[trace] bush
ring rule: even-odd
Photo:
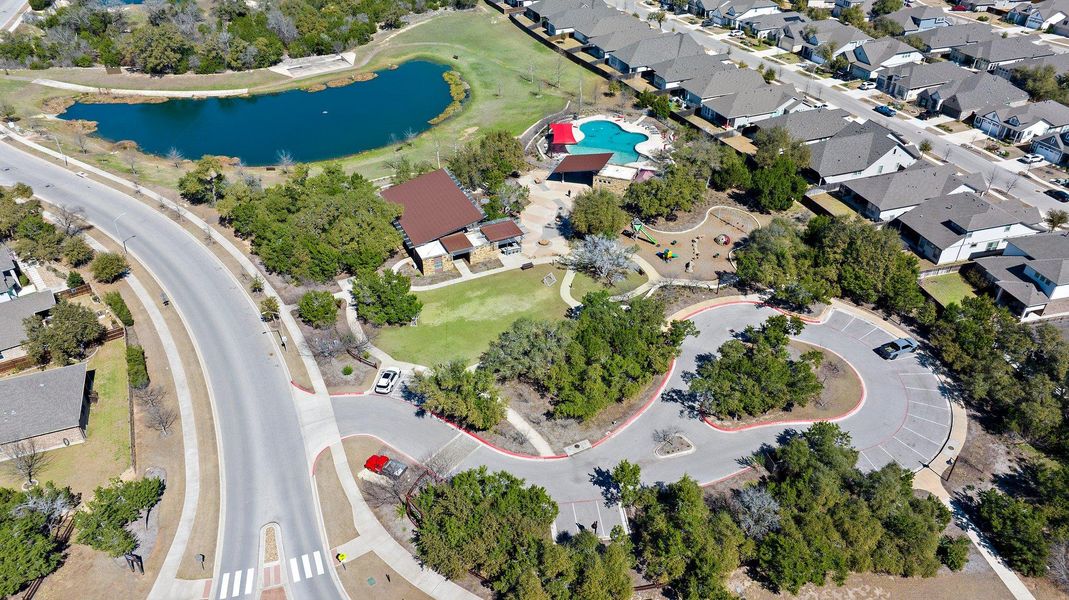
[[[573,209],[570,216],[570,223],[573,232],[581,236],[592,235],[600,235],[610,237],[615,237],[626,227],[629,221],[628,216],[621,207],[621,198],[610,191],[601,189],[583,192],[575,198]]]
[[[117,254],[108,252],[99,254],[91,261],[90,268],[94,278],[98,281],[105,283],[111,283],[123,277],[128,272],[128,264],[125,258]]]
[[[422,303],[415,295],[410,293],[411,283],[409,277],[388,270],[380,275],[373,272],[359,276],[354,283],[351,294],[360,318],[377,326],[406,324],[417,318],[422,309]]]
[[[94,251],[82,237],[78,236],[71,236],[66,239],[61,246],[61,250],[64,258],[68,264],[74,267],[82,266],[94,258]]]
[[[422,407],[431,412],[440,414],[456,421],[462,425],[478,430],[489,430],[506,416],[506,406],[493,382],[493,376],[486,370],[468,371],[463,361],[454,361],[447,364],[440,364],[434,367],[432,373],[427,375],[417,375],[411,387],[412,391],[422,398]]]
[[[117,291],[112,291],[107,293],[103,297],[104,303],[108,306],[123,325],[129,327],[133,325],[134,321],[131,312],[121,294]]]
[[[1046,573],[1051,541],[1045,531],[1047,523],[1046,517],[1029,503],[1006,495],[994,489],[990,489],[980,493],[978,511],[980,528],[987,532],[992,543],[1004,560],[1014,569],[1028,576],[1040,576]]]
[[[35,11],[39,11],[47,9],[53,5],[53,0],[30,0],[29,3],[31,9]]]
[[[943,535],[940,539],[937,555],[941,563],[945,565],[953,571],[959,571],[963,569],[968,560],[970,540],[964,536],[952,537],[948,535]]]
[[[66,284],[68,288],[72,289],[76,288],[85,284],[84,278],[82,276],[78,271],[70,271],[67,276],[66,280]]]
[[[125,482],[115,479],[106,487],[99,487],[95,490],[93,498],[87,505],[88,510],[78,512],[75,517],[75,524],[78,531],[77,542],[107,553],[110,557],[118,557],[137,548],[137,541],[125,527],[139,518],[142,512],[150,509],[158,503],[164,490],[164,482],[157,478],[146,478],[140,480]]]
[[[280,314],[280,308],[278,300],[273,297],[264,298],[260,303],[260,309],[261,317],[264,321],[271,322],[279,318]]]
[[[325,291],[312,291],[304,294],[298,304],[298,314],[304,322],[317,328],[324,328],[334,324],[336,320],[338,307],[337,302],[333,295]]]
[[[354,370],[352,366],[350,365],[345,365],[342,369],[342,374],[347,377],[353,374]]]
[[[147,367],[146,358],[142,347],[134,345],[129,345],[126,350],[126,357],[128,373],[128,381],[130,386],[136,389],[142,389],[147,388],[150,382]]]

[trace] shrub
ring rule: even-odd
[[[35,11],[39,11],[47,9],[53,5],[53,0],[30,0],[29,3],[31,9]]]
[[[382,275],[372,272],[358,277],[354,283],[352,295],[359,316],[366,321],[378,326],[389,324],[394,325],[409,323],[419,315],[422,309],[422,303],[414,294],[410,293],[411,283],[408,277],[387,269]]]
[[[278,300],[273,297],[264,298],[260,303],[260,308],[261,318],[265,321],[271,322],[279,318],[280,312],[280,308]]]
[[[146,358],[142,347],[134,345],[129,345],[126,350],[126,358],[127,364],[129,385],[136,389],[145,389],[150,383],[147,367]]]
[[[629,220],[627,215],[621,207],[621,201],[620,197],[608,190],[590,190],[579,194],[576,198],[570,217],[571,228],[575,233],[582,236],[591,235],[598,235],[614,237],[627,226]]]
[[[82,237],[78,236],[71,236],[64,241],[61,247],[62,254],[67,263],[74,267],[79,267],[89,262],[94,256],[94,251]]]
[[[94,278],[98,281],[105,283],[111,283],[123,277],[128,272],[128,264],[125,258],[115,253],[100,253],[91,261],[90,268]]]
[[[79,511],[75,517],[75,524],[78,531],[77,542],[107,553],[116,558],[137,548],[137,541],[125,527],[139,518],[142,512],[150,509],[158,503],[164,490],[164,482],[157,478],[146,478],[141,480],[125,482],[115,479],[106,487],[99,487],[95,490],[93,500],[87,504],[88,511]]]
[[[965,536],[952,537],[948,535],[943,535],[940,539],[937,551],[937,555],[941,563],[945,565],[953,571],[959,571],[963,569],[968,560],[970,541]]]
[[[1047,523],[1046,517],[1029,502],[1010,497],[994,489],[990,489],[980,493],[978,511],[980,527],[989,534],[989,538],[1002,557],[1012,568],[1028,576],[1040,576],[1046,573],[1051,540],[1045,532]]]
[[[354,370],[352,366],[350,365],[345,365],[342,370],[342,374],[345,376],[349,376],[353,374]]]
[[[333,295],[325,291],[309,291],[302,296],[298,304],[298,314],[304,322],[317,328],[324,328],[334,324],[337,317],[337,302]]]
[[[76,288],[85,284],[84,278],[82,276],[78,271],[70,271],[67,276],[66,281],[67,286],[72,289]]]
[[[128,306],[122,296],[118,291],[112,291],[104,294],[103,299],[104,303],[108,306],[123,325],[128,327],[134,325],[134,320]]]

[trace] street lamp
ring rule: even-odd
[[[68,160],[66,154],[62,150],[60,143],[57,136],[53,133],[51,136],[57,147],[57,151],[59,152],[64,161],[64,166],[69,168]]]
[[[117,236],[122,237],[119,229],[118,224],[119,219],[128,213],[124,211],[124,212],[120,214],[113,218],[113,223]],[[128,253],[126,243],[127,241],[136,237],[136,234],[133,234],[122,239],[121,243],[123,247],[124,255]]]

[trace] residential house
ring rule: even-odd
[[[932,63],[912,63],[886,69],[878,73],[877,80],[877,88],[892,97],[907,101],[914,101],[922,91],[929,90],[955,82],[959,82],[973,75],[972,71],[965,69],[954,63],[943,61]]]
[[[936,28],[952,26],[953,20],[940,8],[921,4],[915,6],[901,9],[879,17],[898,24],[903,28],[903,35],[908,35]]]
[[[85,362],[4,379],[0,379],[0,445],[22,442],[32,443],[38,451],[45,451],[84,442],[88,416],[86,380],[87,366]]]
[[[884,70],[912,63],[921,63],[925,57],[916,49],[892,37],[885,37],[857,46],[851,51],[846,53],[851,75],[863,80],[873,80]]]
[[[1012,107],[1002,107],[982,114],[978,113],[974,121],[974,127],[982,130],[989,136],[1016,144],[1027,142],[1036,137],[1042,137],[1063,132],[1069,129],[1069,107],[1052,100]]]
[[[591,37],[587,41],[586,52],[597,58],[602,59],[606,58],[609,54],[642,40],[659,37],[666,34],[651,28],[631,28]]]
[[[839,17],[842,11],[852,7],[856,7],[860,8],[862,14],[868,16],[871,12],[876,0],[835,0],[831,13],[833,17]]]
[[[1019,61],[1015,63],[1000,66],[995,69],[994,74],[1013,82],[1016,69],[1028,68],[1033,69],[1039,67],[1049,66],[1053,68],[1056,75],[1064,75],[1069,73],[1069,53],[1060,53],[1037,58]]]
[[[817,177],[822,186],[903,169],[913,164],[920,156],[920,151],[883,126],[871,120],[864,123],[850,123],[833,136],[810,146],[810,169]]]
[[[1069,132],[1062,132],[1060,133],[1053,133],[1034,139],[1031,148],[1031,152],[1040,155],[1053,164],[1060,165],[1066,165],[1069,161]]]
[[[705,53],[704,47],[693,38],[692,34],[674,33],[665,33],[655,37],[642,39],[610,53],[607,58],[606,63],[613,68],[626,75],[631,75],[650,70],[653,65],[660,64],[677,58],[701,55]]]
[[[777,85],[765,85],[758,87],[717,97],[702,103],[700,113],[706,119],[718,125],[730,128],[743,128],[758,121],[784,114],[791,107],[799,104],[797,91],[789,86]]]
[[[690,5],[694,7],[693,13],[706,19],[718,26],[733,29],[739,28],[739,22],[756,17],[780,12],[779,4],[771,0],[692,0]]]
[[[0,244],[0,303],[16,298],[22,289],[19,279],[20,271],[13,254],[6,245]]]
[[[917,104],[932,113],[940,112],[956,119],[964,121],[976,114],[987,111],[993,107],[1020,106],[1028,102],[1028,94],[1005,80],[985,72],[975,73],[964,79],[949,82],[940,86],[923,90],[917,97]]]
[[[46,315],[56,303],[54,293],[46,291],[25,294],[0,304],[0,359],[15,358],[26,355],[21,346],[25,338],[24,320],[35,315]]]
[[[919,41],[920,49],[927,56],[942,56],[949,53],[955,48],[992,40],[996,38],[991,27],[982,23],[953,24],[947,27],[939,27],[908,34],[912,38]]]
[[[1051,232],[1010,239],[1002,255],[980,258],[975,261],[984,276],[995,287],[995,301],[1025,321],[1069,314],[1069,258],[1069,237],[1062,233]]]
[[[1030,0],[959,0],[959,3],[968,10],[974,12],[1006,12],[1018,5],[1023,3],[1027,3]]]
[[[966,67],[982,71],[992,71],[1001,66],[1025,60],[1055,54],[1048,45],[1034,43],[1038,38],[1031,36],[1022,36],[1005,38],[997,37],[989,40],[954,48],[950,51],[949,59]]]
[[[695,78],[726,70],[737,71],[737,66],[730,61],[729,54],[698,54],[696,55],[679,57],[653,65],[650,70],[653,74],[652,82],[659,90],[678,90],[682,84]]]
[[[606,5],[575,8],[547,16],[541,21],[548,36],[562,36],[573,33],[578,30],[582,31],[591,30],[600,22],[615,19],[601,28],[602,32],[607,33],[621,28],[642,25],[641,21],[628,16]],[[626,23],[617,17],[624,17],[630,23]]]
[[[591,17],[573,22],[572,38],[585,45],[590,44],[592,39],[599,38],[613,33],[631,31],[650,32],[654,31],[648,23],[625,14],[614,11],[613,15],[606,17]],[[588,10],[584,13],[596,13],[601,12]]]
[[[739,21],[739,27],[759,40],[765,40],[770,43],[775,44],[786,25],[790,24],[807,23],[811,20],[803,14],[791,11],[763,15]]]
[[[842,109],[819,108],[821,109],[795,111],[763,120],[755,124],[744,134],[753,139],[759,131],[780,128],[784,129],[791,139],[811,144],[831,138],[849,124],[850,113]]]
[[[1069,17],[1069,0],[1044,0],[1036,3],[1026,2],[1014,6],[1005,16],[1006,21],[1031,29],[1044,31]]]
[[[1008,239],[1037,234],[1041,231],[1042,216],[1037,208],[1025,204],[1013,198],[1000,201],[986,199],[972,192],[962,192],[955,194],[930,198],[894,220],[891,225],[899,230],[906,243],[919,255],[937,265],[961,262],[983,254],[990,254],[1006,248]]]
[[[736,69],[722,70],[692,78],[681,85],[685,105],[690,108],[700,107],[706,101],[726,95],[761,88],[767,86],[761,74],[752,69]]]
[[[969,191],[982,195],[987,187],[982,175],[974,173],[960,174],[953,164],[935,165],[921,160],[902,170],[843,182],[839,191],[843,200],[854,207],[862,216],[879,223],[891,221],[931,198]]]
[[[557,14],[566,12],[571,10],[596,7],[604,7],[608,5],[601,0],[539,0],[528,5],[525,10],[525,16],[535,23],[543,24],[547,18]]]
[[[818,64],[823,64],[826,60],[819,48],[826,45],[833,57],[851,50],[874,39],[856,28],[830,19],[825,20],[803,23],[793,23],[786,25],[777,43],[778,47],[798,54],[804,58]]]

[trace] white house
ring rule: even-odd
[[[976,259],[976,263],[987,280],[995,286],[995,301],[1004,306],[1024,321],[1060,316],[1069,315],[1069,238],[1065,234],[1052,232],[1010,239],[1002,255]]]
[[[1064,132],[1069,128],[1069,107],[1052,100],[1050,100],[1013,107],[1003,107],[975,116],[974,127],[980,129],[989,136],[1016,144],[1027,142],[1035,137]]]
[[[1034,4],[1026,2],[1015,6],[1007,14],[1005,18],[1009,22],[1032,29],[1044,30],[1069,16],[1069,0],[1045,0]]]
[[[869,177],[843,182],[839,190],[841,198],[863,216],[878,223],[888,222],[906,213],[930,198],[966,192],[974,192],[982,195],[987,185],[982,175],[974,173],[959,174],[954,164],[934,165],[925,161],[919,161],[906,169]]]
[[[810,169],[816,174],[822,186],[903,169],[916,162],[920,155],[918,150],[881,125],[872,120],[864,123],[850,123],[831,138],[810,145]]]
[[[852,75],[863,80],[875,79],[882,71],[910,63],[921,63],[925,57],[916,49],[892,37],[885,37],[857,46],[846,55],[850,66],[849,70]]]
[[[1036,234],[1042,231],[1042,217],[1038,209],[1014,199],[1006,199],[998,202],[983,198],[971,191],[931,198],[892,221],[892,226],[898,229],[906,243],[919,255],[937,265],[961,262],[979,255],[994,253],[1005,248],[1009,239]]]

